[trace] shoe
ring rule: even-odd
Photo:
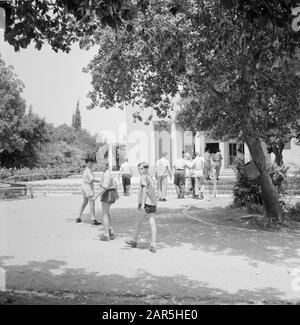
[[[162,199],[160,200],[166,202],[168,200],[164,199]]]
[[[105,236],[103,233],[100,237],[100,240],[103,241],[110,241],[110,237],[109,236]]]
[[[156,247],[152,246],[150,246],[149,249],[150,252],[154,253],[158,252],[157,251]]]
[[[132,240],[126,240],[125,243],[133,248],[136,248],[137,246],[137,242],[136,242]]]
[[[115,234],[110,231],[112,230],[109,230],[109,236],[111,240],[114,240],[115,238]]]
[[[81,221],[81,219],[80,218],[76,218],[76,223],[80,223]]]
[[[92,220],[92,225],[101,225],[101,223],[96,220]]]

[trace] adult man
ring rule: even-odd
[[[125,196],[129,196],[129,192],[131,183],[132,171],[131,167],[128,161],[128,159],[127,158],[123,164],[122,162],[119,173],[119,177],[121,177],[122,178],[123,190]]]
[[[219,180],[219,176],[222,163],[223,157],[219,148],[216,153],[213,155],[212,156],[212,163],[214,170],[215,168],[216,174],[216,179]]]
[[[176,190],[178,198],[180,199],[184,198],[185,178],[185,174],[186,162],[184,158],[183,159],[184,152],[183,152],[181,157],[175,160],[173,167],[174,167],[174,183]]]
[[[193,160],[191,165],[192,169],[192,177],[194,178],[194,182],[193,197],[199,199],[203,199],[204,197],[203,193],[204,189],[204,159],[199,152],[198,153],[197,151],[196,156]]]
[[[166,201],[167,191],[168,179],[168,175],[169,175],[171,179],[172,175],[169,161],[167,159],[167,154],[168,153],[164,152],[161,158],[157,160],[156,165],[156,171],[155,171],[157,183],[159,201]]]

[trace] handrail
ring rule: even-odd
[[[33,198],[33,189],[31,185],[28,185],[26,184],[13,182],[13,183],[3,180],[0,180],[0,183],[6,184],[10,185],[11,188],[22,187],[29,190],[31,198]],[[26,194],[26,191],[25,192]]]
[[[29,177],[33,176],[31,177],[38,176],[59,176],[57,175],[66,176],[73,175],[73,173],[54,173],[56,174],[51,173],[47,174],[48,173],[41,173],[39,174],[26,174],[12,175],[3,179],[3,180],[7,180],[20,177]]]

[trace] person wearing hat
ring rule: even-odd
[[[82,204],[80,208],[79,216],[76,218],[76,222],[79,223],[81,222],[81,217],[84,210],[87,204],[89,203],[90,209],[91,221],[93,225],[98,225],[102,224],[98,222],[95,217],[95,208],[94,187],[94,183],[96,182],[100,182],[100,180],[95,179],[92,169],[93,163],[93,159],[89,157],[85,159],[85,161],[86,167],[84,171],[83,176],[82,190],[83,200]]]
[[[124,242],[133,248],[137,247],[137,243],[138,239],[141,229],[142,224],[145,218],[148,218],[150,226],[151,232],[151,243],[149,248],[150,252],[155,253],[157,252],[156,244],[156,236],[157,232],[155,219],[157,204],[157,200],[155,188],[155,182],[149,174],[149,163],[143,162],[138,165],[138,170],[140,174],[140,189],[138,197],[138,210],[144,210],[145,213],[138,213],[136,220],[135,232],[133,238]]]

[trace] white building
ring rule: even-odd
[[[109,145],[108,154],[110,165],[116,169],[117,165],[121,164],[126,156],[134,167],[141,161],[145,161],[149,162],[150,166],[155,166],[155,162],[160,157],[163,152],[167,152],[168,158],[172,166],[175,159],[181,156],[182,152],[199,152],[203,154],[206,147],[210,148],[212,153],[220,149],[223,159],[221,173],[233,166],[238,147],[242,150],[244,154],[246,162],[250,161],[251,157],[248,148],[246,144],[234,139],[223,141],[219,139],[213,139],[208,131],[199,131],[194,134],[192,132],[184,131],[176,126],[173,119],[166,119],[162,121],[155,118],[146,126],[144,122],[150,114],[155,112],[148,111],[140,113],[144,120],[134,122],[133,115],[137,109],[133,105],[124,106],[124,121],[119,126],[119,134],[115,135],[107,131],[108,136],[104,137],[108,140]],[[283,153],[284,163],[290,166],[290,170],[300,169],[300,146],[296,145],[296,140],[292,140],[286,147]],[[119,149],[119,158],[117,158],[116,149]],[[175,117],[175,110],[172,117]],[[265,151],[266,153],[266,146],[264,146]]]

